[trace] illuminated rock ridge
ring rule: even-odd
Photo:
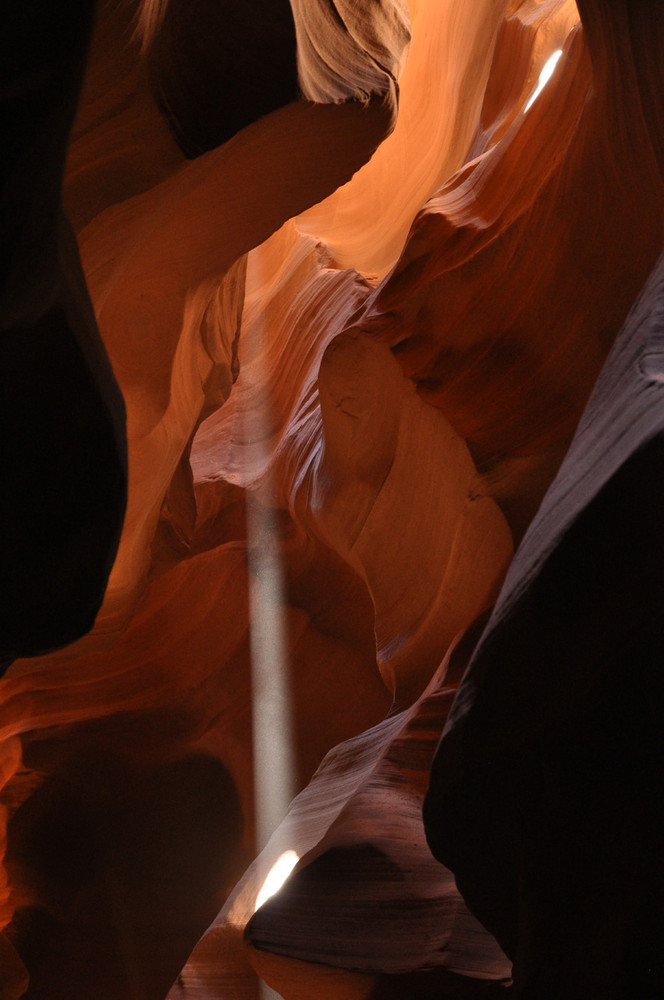
[[[256,0],[99,0],[54,7],[30,0],[4,14],[0,50],[2,273],[3,594],[0,598],[0,997],[45,1000],[255,1000],[260,976],[287,1000],[426,1000],[429,996],[649,1000],[664,996],[661,676],[664,263],[664,11],[657,0]]]

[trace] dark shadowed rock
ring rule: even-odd
[[[526,997],[656,998],[663,995],[664,888],[663,831],[660,818],[663,766],[661,723],[664,700],[661,645],[664,596],[662,502],[664,495],[664,261],[660,261],[609,357],[566,458],[514,560],[501,597],[466,674],[435,759],[424,808],[429,843],[439,860],[451,867],[466,901],[515,962],[516,995]]]
[[[167,117],[178,143],[187,156],[196,156],[221,144],[260,117],[296,99],[298,95],[295,34],[292,12],[288,0],[265,0],[251,4],[214,0],[171,0],[150,49],[148,63],[155,96]]]
[[[61,187],[67,141],[83,73],[93,8],[92,3],[77,3],[56,13],[40,4],[15,5],[3,20],[0,90],[2,173],[0,180],[0,437],[2,441],[0,512],[2,520],[0,608],[0,663],[6,667],[15,657],[38,654],[69,643],[89,630],[100,606],[121,529],[126,494],[126,456],[123,403],[98,332],[74,238],[61,210]]]

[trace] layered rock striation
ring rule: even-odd
[[[660,254],[664,245],[661,47],[664,17],[655,1],[411,0],[226,3],[114,3],[80,4],[58,18],[30,3],[8,15],[0,97],[9,152],[3,172],[2,412],[5,453],[0,709],[2,997],[256,998],[259,974],[287,1000],[448,996],[657,997],[661,982],[657,796],[659,485]],[[266,844],[257,776],[257,632],[282,655],[292,721],[292,804]],[[282,892],[256,906],[268,869],[289,851],[297,861]],[[278,614],[278,629],[257,620],[268,605]]]

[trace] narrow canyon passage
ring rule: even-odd
[[[77,0],[64,8],[29,0],[0,14],[1,229],[0,354],[3,525],[0,618],[0,998],[24,1000],[414,1000],[497,997],[533,1000],[654,1000],[664,996],[661,665],[663,439],[664,9],[656,0],[146,0]]]

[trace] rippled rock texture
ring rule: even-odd
[[[2,279],[3,565],[0,703],[0,992],[3,998],[255,1000],[261,976],[287,1000],[401,1000],[433,997],[616,998],[651,1000],[662,995],[661,708],[658,625],[661,594],[661,252],[664,246],[664,14],[656,0],[336,0],[222,0],[79,1],[57,15],[36,0],[2,14]],[[261,886],[283,854],[292,864],[284,889],[263,903]],[[262,715],[260,708],[277,673],[283,683]]]

